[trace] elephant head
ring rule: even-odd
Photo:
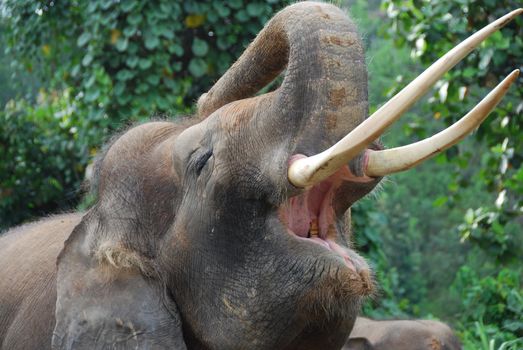
[[[384,174],[394,169],[395,160],[375,142],[385,124],[371,126],[379,116],[367,117],[367,76],[362,45],[353,23],[334,5],[304,1],[290,6],[278,13],[265,27],[241,57],[198,102],[198,117],[174,122],[154,122],[132,128],[113,142],[98,162],[96,172],[98,199],[67,241],[58,261],[58,293],[53,348],[96,348],[113,347],[217,349],[292,349],[341,348],[352,327],[362,299],[374,290],[368,265],[352,248],[343,226],[343,214],[352,204],[373,189]],[[258,91],[285,70],[283,82],[275,91],[254,97]],[[389,107],[394,118],[407,107]],[[408,90],[406,100],[411,104],[417,98]],[[362,138],[362,127],[370,132]],[[421,160],[411,160],[407,167]]]

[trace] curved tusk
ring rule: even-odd
[[[457,143],[480,125],[494,108],[499,103],[519,74],[519,70],[516,69],[510,74],[500,83],[479,103],[467,114],[461,119],[449,127],[435,135],[418,142],[404,146],[380,151],[367,150],[367,162],[365,170],[366,175],[372,177],[377,177],[401,171],[406,170],[436,155]]]
[[[290,166],[288,172],[289,182],[298,187],[307,187],[324,180],[365,149],[370,143],[376,139],[409,108],[422,96],[426,93],[431,86],[483,41],[496,31],[503,27],[514,18],[523,12],[523,7],[513,11],[488,25],[459,44],[440,58],[409,84],[374,113],[333,146],[323,152],[313,156],[296,160]]]

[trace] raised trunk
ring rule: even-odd
[[[276,15],[266,26],[238,60],[211,89],[208,93],[201,97],[198,106],[200,116],[205,117],[227,103],[252,96],[272,80],[287,67],[283,83],[273,96],[270,117],[275,120],[267,125],[275,126],[274,122],[300,131],[300,140],[322,140],[322,148],[333,144],[367,117],[367,77],[362,44],[356,32],[356,27],[341,10],[332,5],[313,2],[301,2],[288,7]],[[318,151],[316,144],[313,151]]]

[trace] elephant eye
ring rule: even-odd
[[[194,168],[197,175],[199,175],[206,164],[207,162],[213,154],[212,148],[211,150],[208,150],[204,153],[199,155],[196,159],[194,164]]]

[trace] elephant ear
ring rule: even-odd
[[[103,241],[103,235],[94,235],[92,231],[98,231],[100,227],[88,214],[72,233],[58,259],[56,321],[52,342],[53,349],[157,349],[186,349],[183,338],[180,318],[175,304],[166,294],[165,290],[146,259],[126,249],[118,242]]]

